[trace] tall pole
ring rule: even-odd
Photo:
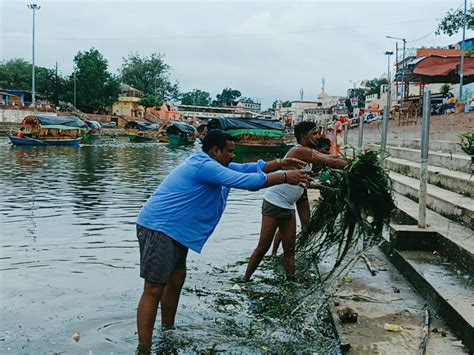
[[[385,54],[388,58],[388,69],[387,73],[388,79],[387,92],[387,96],[386,105],[384,106],[384,110],[382,126],[381,149],[384,153],[386,150],[387,141],[388,129],[388,124],[390,105],[390,87],[391,83],[390,68],[390,56],[394,53],[386,50]]]
[[[406,43],[406,39],[401,39],[403,40],[403,44],[402,65],[402,98],[401,103],[402,101],[402,104],[405,99],[405,91],[406,89],[404,80],[405,68],[405,59]]]
[[[76,109],[76,68],[74,68],[74,78],[73,82],[74,84],[73,93],[73,97],[74,109]]]
[[[32,101],[31,103],[34,108],[36,104],[35,93],[35,11],[40,9],[42,7],[36,4],[30,4],[28,5],[27,5],[29,9],[33,10],[33,16],[32,37]]]
[[[418,228],[426,228],[426,205],[427,187],[428,165],[429,139],[430,112],[431,92],[429,88],[425,88],[423,100],[422,134],[421,141],[421,155],[420,178],[419,201],[419,209]]]
[[[463,23],[462,39],[461,46],[461,53],[460,74],[460,79],[459,98],[459,102],[462,102],[463,98],[463,88],[464,68],[464,49],[465,39],[466,25],[467,19],[466,21],[467,5],[467,0],[464,0],[464,4]]]

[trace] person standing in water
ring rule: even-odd
[[[303,161],[290,157],[267,162],[260,160],[254,163],[242,164],[233,163],[234,155],[234,137],[221,130],[210,130],[203,140],[202,150],[195,152],[169,174],[143,206],[137,218],[137,234],[140,252],[140,275],[144,280],[144,288],[137,310],[137,324],[139,341],[138,352],[148,352],[152,344],[152,337],[158,306],[161,305],[161,322],[164,327],[174,326],[176,313],[181,292],[186,276],[186,261],[188,249],[200,253],[204,245],[215,229],[225,209],[230,189],[234,188],[254,191],[279,184],[298,185],[306,185],[312,182],[306,171],[298,170],[305,165]]]
[[[296,233],[295,203],[301,198],[305,191],[305,186],[283,184],[281,185],[272,187],[267,190],[264,195],[262,207],[262,218],[260,238],[257,246],[250,257],[249,262],[244,277],[244,281],[249,281],[265,255],[269,249],[275,235],[276,230],[278,229],[282,241],[284,254],[283,255],[285,270],[288,277],[292,277],[295,272],[295,259],[294,252]],[[294,126],[294,132],[298,144],[288,152],[285,158],[295,158],[303,161],[307,163],[304,169],[309,172],[312,170],[312,164],[316,164],[338,169],[343,169],[347,164],[347,160],[340,158],[332,158],[329,156],[321,153],[316,150],[317,141],[321,138],[319,130],[314,122],[302,122]],[[308,218],[309,221],[309,203],[306,199]]]

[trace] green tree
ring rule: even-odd
[[[120,91],[120,86],[119,82],[112,74],[108,72],[108,62],[97,49],[92,48],[88,51],[82,52],[78,52],[74,58],[76,70],[76,105],[79,110],[86,112],[92,112],[97,111],[102,112],[106,112],[113,103],[117,101],[118,95]],[[71,103],[73,100],[71,87],[74,81],[74,74],[71,74],[68,81],[68,98]]]
[[[190,92],[189,92],[182,94],[181,99],[181,104],[186,105],[208,106],[210,106],[212,101],[210,94],[208,92],[196,89],[195,89]]]
[[[123,58],[123,63],[120,72],[120,77],[121,81],[141,91],[146,95],[152,95],[156,97],[159,106],[164,102],[170,100],[177,100],[179,97],[179,92],[178,83],[173,83],[170,78],[171,67],[164,62],[164,56],[158,53],[154,53],[148,57],[142,57],[138,54],[129,54],[128,58]]]
[[[351,90],[351,97],[357,97],[358,99],[358,103],[357,107],[359,108],[363,108],[365,106],[365,102],[366,90],[362,88],[356,88],[354,92],[354,89]],[[353,109],[354,108],[351,103],[349,98],[345,99],[345,104],[350,113]]]
[[[139,104],[145,107],[146,108],[157,106],[157,98],[153,95],[143,95],[145,96],[141,97]]]
[[[365,87],[365,94],[367,95],[376,94],[380,94],[380,90],[382,85],[386,85],[388,84],[388,80],[384,78],[380,79],[375,78],[371,80],[366,80],[363,84]]]
[[[451,88],[449,84],[443,84],[440,89],[440,93],[441,93],[445,96],[449,92]]]
[[[229,106],[236,103],[237,99],[241,97],[241,92],[238,90],[233,89],[229,88],[224,88],[221,94],[216,95],[216,100],[213,101],[213,105],[216,106]]]
[[[464,19],[464,13],[463,9],[450,9],[446,15],[441,19],[439,21],[438,27],[436,31],[436,35],[447,34],[449,37],[457,33],[463,28],[464,22],[466,22],[466,27],[469,31],[474,29],[474,7],[472,4],[467,7],[466,17]]]
[[[23,59],[18,58],[0,62],[0,88],[7,89],[27,90],[31,90],[31,86],[32,70],[31,64]]]

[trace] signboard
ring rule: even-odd
[[[358,105],[358,98],[356,97],[352,97],[351,99],[350,97],[351,106],[353,107],[357,107]]]

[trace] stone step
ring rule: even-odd
[[[398,218],[392,218],[391,226],[390,241],[382,244],[382,248],[392,262],[414,287],[437,311],[446,322],[472,351],[474,350],[474,274],[474,240],[472,230],[446,218],[435,212],[428,209],[426,219],[429,226],[425,229],[418,228],[418,204],[410,199],[398,193],[394,193],[395,198],[398,209]]]
[[[472,351],[474,350],[474,289],[472,276],[464,270],[460,270],[440,256],[430,251],[408,250],[399,250],[390,247],[385,243],[382,248],[393,263],[410,283],[418,291],[446,322],[451,329],[460,337],[464,345]]]
[[[474,166],[471,162],[471,158],[465,154],[454,154],[438,152],[429,151],[428,162],[431,165],[442,167],[453,170],[464,172],[472,175]],[[420,150],[401,147],[387,146],[387,152],[394,158],[409,160],[419,163],[421,160],[421,154]],[[371,147],[379,148],[379,146],[373,145]]]
[[[459,144],[459,140],[455,141],[443,140],[429,140],[429,149],[434,152],[440,152],[460,154],[464,154]],[[421,150],[421,139],[389,139],[388,144],[392,146],[399,146],[414,149]]]
[[[455,171],[441,167],[429,165],[428,168],[428,182],[433,185],[458,193],[471,197],[474,195],[474,176],[460,171]],[[417,179],[419,179],[420,173],[420,164],[412,161],[390,157],[387,157],[384,161],[387,168],[398,173]]]
[[[427,194],[426,203],[428,208],[448,218],[459,222],[472,230],[474,227],[474,199],[464,196],[452,191],[446,190],[431,184],[427,184]],[[419,195],[419,180],[391,171],[390,176],[395,191],[417,202]]]

